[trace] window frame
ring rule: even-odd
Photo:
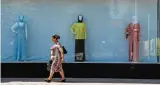
[[[157,0],[157,39],[158,39],[160,39],[160,0]],[[160,60],[160,56],[158,54],[158,40],[157,41],[157,61],[159,64]]]

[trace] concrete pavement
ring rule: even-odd
[[[51,83],[48,83],[44,82],[44,78],[2,78],[1,81],[1,85],[160,85],[160,80],[156,79],[158,80],[153,79],[155,80],[147,79],[116,79],[100,78],[67,78],[67,82],[63,83],[59,82],[60,79],[56,78],[57,79],[53,79]]]

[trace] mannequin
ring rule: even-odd
[[[133,16],[132,18],[132,22],[128,25],[125,32],[126,34],[126,39],[129,39],[129,61],[134,62],[138,62],[139,54],[139,48],[140,34],[140,25],[138,21],[137,16]]]
[[[74,23],[71,28],[72,33],[75,35],[75,63],[77,61],[82,62],[86,61],[85,56],[85,46],[86,32],[86,25],[83,21],[83,17],[84,16],[80,15],[78,17],[78,22]]]
[[[25,45],[27,38],[27,26],[24,21],[24,16],[20,15],[22,16],[19,16],[19,20],[11,27],[12,33],[14,33],[16,37],[15,42],[15,56],[17,61],[25,60],[25,55],[26,57],[25,53],[26,47],[26,43]]]

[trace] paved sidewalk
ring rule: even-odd
[[[47,83],[43,81],[45,79],[41,78],[2,78],[1,83],[2,81],[1,85],[160,85],[160,80],[156,79],[158,80],[141,79],[115,79],[99,78],[67,78],[67,82],[64,83],[58,82],[60,80],[56,78],[57,79],[52,80],[52,82],[51,83]]]

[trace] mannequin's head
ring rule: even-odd
[[[80,15],[78,17],[78,22],[83,22],[83,17],[84,16]]]
[[[137,24],[138,23],[138,19],[137,16],[132,16],[132,22],[133,24]]]
[[[24,21],[24,16],[22,15],[19,16],[19,21],[22,22]]]

